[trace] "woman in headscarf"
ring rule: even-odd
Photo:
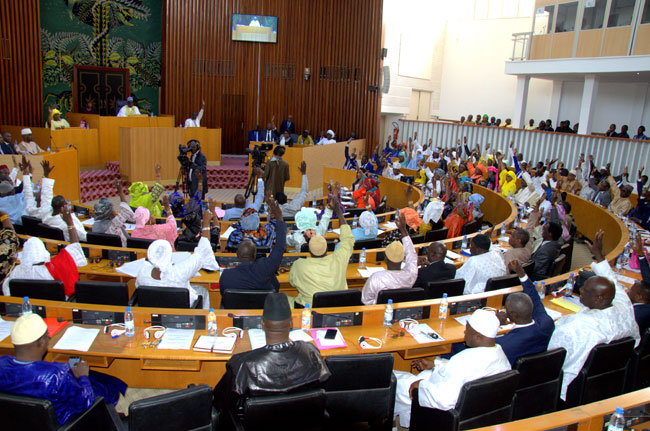
[[[470,195],[468,201],[473,204],[473,218],[476,219],[480,218],[483,214],[480,209],[481,204],[484,202],[485,198],[481,195],[477,193],[475,193]]]
[[[441,221],[441,217],[444,210],[444,203],[436,198],[435,198],[430,202],[428,203],[423,213],[423,226],[422,224],[418,233],[425,234],[430,230],[435,230],[443,228],[444,226],[443,222]]]
[[[202,287],[190,285],[190,280],[200,269],[215,270],[219,269],[209,241],[210,225],[213,215],[207,210],[203,212],[202,225],[202,236],[192,255],[176,263],[172,262],[173,249],[170,243],[164,240],[157,240],[152,243],[147,250],[147,259],[136,276],[136,288],[140,286],[153,286],[186,288],[189,292],[191,305],[199,296],[203,296],[203,309],[210,309],[210,304],[208,291]]]
[[[324,236],[328,229],[333,212],[331,207],[333,204],[333,199],[330,197],[327,205],[322,214],[319,223],[316,214],[312,208],[302,208],[294,217],[296,224],[297,231],[287,236],[286,240],[288,246],[294,247],[296,252],[300,252],[302,245],[308,243],[313,236],[319,235]]]
[[[260,223],[259,213],[253,208],[246,208],[243,212],[241,217],[238,222],[232,225],[233,230],[228,238],[226,247],[227,251],[235,252],[240,243],[245,239],[251,240],[259,247],[272,247],[275,241],[276,233],[276,224],[275,220],[270,220],[263,227]]]
[[[168,216],[165,224],[156,224],[148,209],[143,207],[138,207],[135,212],[135,216],[136,226],[131,235],[134,238],[154,239],[152,240],[162,239],[167,240],[173,248],[176,238],[178,235],[177,228],[177,224],[169,206],[169,200],[167,195],[163,195],[163,203],[167,212]]]
[[[363,240],[376,239],[378,234],[378,220],[374,213],[368,209],[368,205],[366,205],[366,211],[360,214],[359,221],[359,227],[352,229],[352,233],[356,241]]]
[[[369,207],[373,210],[375,210],[377,205],[380,201],[381,198],[378,190],[377,183],[375,179],[369,177],[365,177],[362,184],[363,184],[361,188],[353,193],[352,197],[356,202],[356,207],[360,208]]]
[[[31,237],[24,243],[23,250],[20,255],[20,264],[14,267],[10,274],[3,280],[3,292],[4,296],[10,296],[9,283],[11,279],[58,280],[63,282],[66,297],[72,296],[75,292],[75,283],[79,280],[78,267],[87,265],[87,260],[79,243],[79,239],[69,209],[65,205],[62,210],[62,217],[67,224],[71,243],[61,250],[55,257],[51,258],[42,240],[36,237]]]
[[[499,183],[501,190],[501,194],[506,197],[514,197],[516,191],[516,174],[508,169],[503,169],[499,175]]]
[[[145,207],[153,217],[161,217],[163,208],[160,204],[159,199],[165,189],[160,183],[161,179],[160,172],[161,168],[159,164],[155,164],[156,177],[156,181],[150,193],[148,186],[141,182],[134,182],[129,188],[129,193],[131,197],[129,204],[132,208]],[[171,215],[171,212],[166,213]]]
[[[123,192],[120,180],[116,180],[115,185],[118,191],[120,199],[120,206],[118,214],[114,215],[112,202],[106,198],[102,197],[94,206],[93,219],[94,217],[94,223],[92,227],[92,232],[97,233],[102,233],[111,234],[119,236],[123,247],[126,247],[126,243],[129,236],[123,224],[136,218],[134,213],[130,207]]]
[[[444,225],[448,228],[448,233],[447,238],[452,238],[460,236],[462,231],[462,227],[468,222],[473,220],[473,204],[464,202],[457,205],[444,221]]]
[[[406,222],[406,226],[409,236],[412,236],[418,234],[421,226],[424,224],[423,221],[414,209],[409,207],[407,207],[399,210],[399,216],[405,215],[404,216]],[[383,239],[382,244],[383,247],[387,247],[392,241],[401,241],[401,234],[398,229],[394,229],[387,234]]]
[[[14,267],[15,263],[16,254],[19,247],[19,240],[13,228],[13,226],[8,215],[4,212],[0,211],[0,221],[1,225],[0,232],[0,278],[4,280]]]

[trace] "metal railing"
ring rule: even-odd
[[[513,33],[512,38],[513,44],[512,55],[510,58],[511,61],[524,61],[529,59],[530,54],[530,50],[532,38],[532,32],[524,32],[522,33]]]

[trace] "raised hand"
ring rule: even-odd
[[[49,161],[45,160],[44,160],[40,162],[43,169],[43,173],[44,177],[49,178],[49,175],[51,172],[55,167],[56,166],[50,166]],[[28,162],[30,174],[32,170],[31,165],[31,164],[32,163]]]
[[[299,169],[302,175],[305,175],[306,173],[307,165],[305,161],[302,161],[299,167]],[[261,169],[260,170],[261,172]]]
[[[595,256],[598,262],[604,260],[602,249],[603,246],[602,241],[604,233],[603,230],[599,230],[595,235],[593,241],[586,240],[589,247],[590,252]]]
[[[521,264],[518,260],[514,259],[509,262],[508,266],[510,271],[515,273],[521,278],[525,276],[526,274]]]

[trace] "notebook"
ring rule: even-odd
[[[196,342],[193,348],[194,351],[198,351],[220,353],[231,353],[233,350],[237,340],[237,337],[211,336],[200,336]]]
[[[336,328],[319,328],[317,329],[312,329],[309,331],[316,344],[317,348],[320,350],[332,349],[337,348],[348,347],[340,331]],[[337,332],[335,339],[325,339],[324,337],[328,329],[335,329]]]
[[[568,300],[565,296],[560,298],[555,298],[551,300],[551,303],[577,313],[577,312],[581,311],[584,307],[583,305],[578,302]]]

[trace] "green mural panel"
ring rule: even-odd
[[[135,97],[141,112],[157,114],[162,51],[161,42],[161,0],[40,0],[41,44],[43,67],[44,116],[47,112],[47,106],[58,104],[65,112],[72,111],[72,86],[74,65],[128,68],[131,94]]]

